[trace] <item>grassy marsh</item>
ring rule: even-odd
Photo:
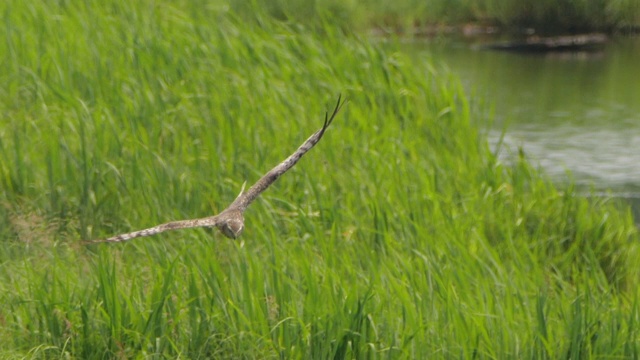
[[[469,358],[638,357],[637,234],[629,211],[607,199],[588,200],[550,183],[522,158],[506,165],[493,155],[479,129],[483,120],[453,75],[430,63],[419,63],[398,52],[380,49],[324,20],[319,34],[297,24],[281,24],[257,9],[251,21],[222,6],[196,1],[90,1],[35,3],[8,0],[0,6],[6,38],[0,45],[0,112],[0,242],[0,355],[4,358]],[[106,236],[174,219],[207,216],[224,208],[235,197],[245,179],[249,184],[287,155],[321,125],[323,114],[333,105],[339,92],[351,99],[322,141],[248,210],[244,235],[237,243],[204,229],[176,232],[116,245],[80,246],[80,240]]]

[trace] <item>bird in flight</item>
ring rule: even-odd
[[[89,241],[88,243],[111,242],[124,242],[135,238],[150,236],[171,230],[202,227],[216,227],[228,238],[235,239],[240,236],[244,228],[244,220],[243,213],[252,202],[283,174],[295,165],[300,159],[305,154],[319,142],[339,111],[346,102],[339,96],[336,106],[331,115],[325,114],[325,120],[323,126],[306,140],[296,151],[264,175],[252,186],[246,192],[242,191],[238,197],[225,209],[219,214],[203,218],[175,221],[162,224],[146,229],[118,235],[109,238]]]

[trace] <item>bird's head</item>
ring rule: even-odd
[[[238,238],[241,234],[244,228],[244,222],[242,214],[238,214],[238,215],[227,218],[222,223],[217,226],[220,231],[227,237],[233,239]]]

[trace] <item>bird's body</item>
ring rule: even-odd
[[[98,242],[121,242],[140,237],[150,236],[167,231],[171,230],[202,227],[217,227],[223,234],[229,238],[235,239],[240,236],[244,228],[244,220],[243,213],[252,202],[274,182],[283,174],[296,164],[300,158],[318,143],[333,120],[338,112],[344,104],[339,96],[337,104],[331,116],[326,115],[323,127],[310,136],[295,152],[260,178],[257,182],[246,191],[242,193],[224,210],[220,214],[203,218],[169,222],[146,229],[118,235],[106,239],[90,241],[91,243]]]

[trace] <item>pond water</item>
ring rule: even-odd
[[[504,143],[507,149],[500,153],[507,158],[521,147],[529,158],[556,181],[566,181],[568,170],[576,183],[602,191],[611,190],[616,196],[640,200],[640,37],[631,37],[614,37],[600,50],[593,52],[571,52],[540,54],[523,54],[478,49],[467,41],[447,39],[443,41],[415,42],[411,44],[412,50],[438,64],[443,64],[458,76],[471,96],[478,96],[493,106],[496,120],[489,132],[490,141],[494,144],[498,142],[505,126]]]

